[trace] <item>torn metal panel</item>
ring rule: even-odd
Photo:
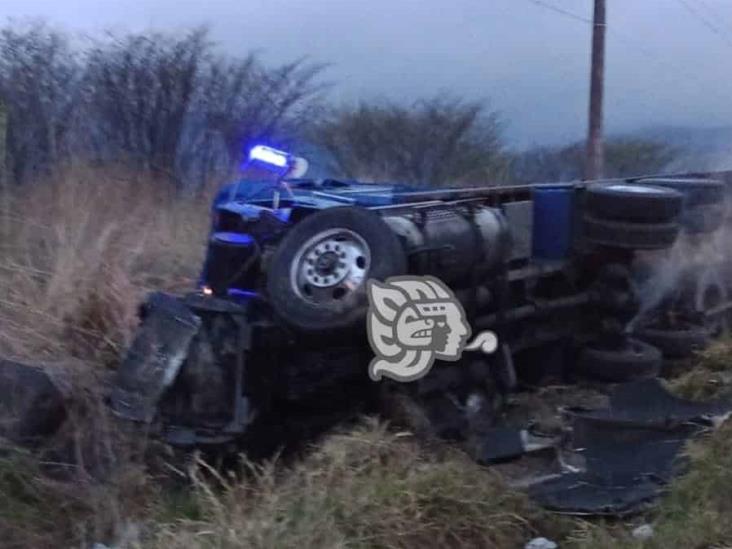
[[[574,450],[580,452],[584,458],[587,473],[601,482],[630,486],[642,478],[653,478],[666,483],[677,471],[677,457],[689,437],[703,431],[703,427],[690,423],[679,424],[673,427],[651,427],[635,425],[629,422],[619,423],[587,415],[576,415],[572,422],[572,446]]]
[[[583,473],[570,473],[538,483],[529,489],[530,496],[538,503],[548,509],[556,512],[577,515],[606,515],[621,516],[638,512],[648,508],[661,493],[662,487],[657,483],[648,480],[637,483],[632,487],[602,484],[595,481]]]
[[[145,317],[139,331],[118,371],[111,397],[111,407],[114,413],[126,419],[143,422],[151,422],[155,416],[158,402],[166,390],[176,378],[187,355],[190,344],[200,327],[201,321],[190,309],[174,297],[163,294],[154,294],[148,302]]]
[[[670,393],[658,379],[646,379],[634,383],[630,383],[619,386],[610,396],[610,411],[616,417],[625,417],[632,421],[653,424],[669,424],[688,421],[706,421],[716,416],[724,416],[732,410],[732,402],[728,399],[720,399],[707,402],[699,402],[682,399]]]
[[[530,495],[540,504],[554,511],[572,514],[622,515],[641,511],[662,493],[665,485],[684,470],[685,464],[681,451],[689,438],[707,430],[709,426],[718,424],[709,418],[728,416],[732,406],[730,402],[721,400],[704,403],[685,400],[670,394],[657,379],[639,381],[619,386],[610,396],[610,406],[606,409],[570,412],[572,433],[569,445],[571,450],[581,455],[585,464],[584,471],[575,471],[539,482],[529,488]]]
[[[558,439],[554,437],[535,436],[527,431],[508,427],[497,427],[487,431],[483,436],[483,442],[476,457],[479,463],[487,464],[496,463],[517,458],[528,453],[536,452],[555,448],[558,443]]]

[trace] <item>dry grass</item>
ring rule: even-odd
[[[0,224],[0,319],[0,356],[39,357],[73,356],[100,362],[115,357],[125,345],[135,322],[136,307],[145,289],[190,287],[201,263],[208,220],[208,199],[177,198],[165,184],[108,170],[103,171],[82,167],[67,171],[10,196],[9,207]]]
[[[693,366],[670,382],[670,388],[680,396],[692,399],[704,399],[713,398],[732,393],[732,339],[726,338],[712,343],[709,347],[698,353],[693,362]]]
[[[135,175],[120,169],[76,167],[2,197],[0,204],[0,357],[26,359],[64,368],[70,379],[77,406],[59,442],[37,457],[0,447],[0,546],[14,547],[88,546],[95,540],[123,537],[128,525],[142,519],[153,504],[159,487],[149,480],[134,446],[126,442],[111,422],[99,400],[97,380],[105,365],[115,365],[135,328],[137,306],[147,290],[191,288],[201,264],[209,220],[210,196],[181,197],[166,183]],[[65,460],[71,455],[77,464],[75,468],[62,468],[63,478],[54,480],[39,472],[59,457]]]
[[[272,465],[258,468],[245,480],[218,479],[215,483],[198,481],[196,494],[201,516],[195,520],[185,519],[160,524],[148,546],[164,548],[219,547],[285,548],[392,547],[518,547],[539,533],[549,536],[562,534],[567,524],[559,520],[551,521],[522,495],[507,488],[497,475],[477,465],[456,451],[438,460],[424,450],[411,438],[401,438],[372,421],[364,426],[345,434],[333,435],[303,461],[286,472]]]

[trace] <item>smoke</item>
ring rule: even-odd
[[[633,332],[639,323],[643,320],[679,287],[684,273],[687,267],[685,257],[683,252],[684,244],[678,243],[666,253],[648,252],[640,253],[636,259],[633,268],[635,292],[640,300],[639,310],[635,317],[629,322],[626,328],[626,332]]]
[[[724,275],[718,270],[722,263],[729,259],[729,251],[725,244],[729,242],[732,235],[732,226],[726,222],[722,229],[712,234],[690,234],[683,230],[673,247],[668,250],[638,253],[632,267],[636,295],[640,300],[639,311],[626,327],[626,332],[633,332],[641,322],[649,320],[653,313],[664,301],[676,299],[681,291],[690,290],[690,307],[697,308],[702,306],[701,293],[703,284],[718,281],[724,285],[723,291],[726,295],[726,287]]]

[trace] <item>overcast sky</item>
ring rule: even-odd
[[[506,135],[514,145],[561,143],[585,135],[591,25],[539,6],[530,0],[0,0],[0,18],[42,18],[67,29],[91,34],[101,30],[184,29],[206,23],[223,49],[235,54],[257,49],[271,62],[286,61],[307,54],[315,60],[330,63],[326,78],[336,84],[331,94],[334,102],[382,96],[402,101],[446,91],[473,99],[487,99],[506,121]],[[606,126],[616,132],[662,124],[701,126],[732,125],[732,0],[608,0],[608,27]],[[591,18],[592,0],[538,0],[586,18]],[[685,3],[704,15],[711,28],[684,7]]]

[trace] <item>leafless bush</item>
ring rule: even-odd
[[[218,55],[204,30],[195,30],[181,36],[151,32],[110,37],[93,41],[84,51],[71,48],[66,35],[41,24],[18,29],[9,26],[0,31],[0,101],[6,104],[9,116],[6,153],[11,179],[20,184],[42,170],[72,159],[99,162],[124,162],[184,184],[200,184],[216,172],[226,172],[235,166],[253,140],[263,139],[272,143],[296,140],[303,123],[315,109],[320,85],[316,82],[323,66],[301,60],[275,67],[267,67],[253,54],[242,60]]]
[[[329,153],[336,170],[349,177],[372,178],[387,178],[429,185],[485,183],[502,179],[505,173],[505,156],[502,149],[499,118],[495,112],[487,112],[480,103],[468,103],[443,96],[406,105],[383,102],[370,104],[366,102],[355,108],[347,108],[335,111],[318,127],[313,139]]]
[[[78,106],[78,84],[82,70],[77,56],[72,50],[65,35],[42,24],[36,24],[25,28],[6,27],[0,30],[0,99],[7,105],[8,121],[5,163],[14,181],[21,182],[62,159],[75,110]]]
[[[240,159],[244,146],[261,140],[290,147],[317,112],[318,104],[312,100],[323,87],[315,82],[323,66],[308,63],[303,60],[292,62],[273,69],[265,69],[254,56],[250,55],[246,60],[215,59],[206,69],[196,110],[207,131],[189,144],[198,150],[200,141],[208,155],[218,147],[222,147],[230,163],[229,168]]]
[[[115,158],[121,155],[143,168],[170,174],[175,173],[176,159],[187,120],[197,93],[202,67],[210,53],[204,32],[196,31],[181,37],[175,37],[154,33],[129,35],[96,45],[88,55],[84,85],[86,106],[97,130],[95,149]]]

